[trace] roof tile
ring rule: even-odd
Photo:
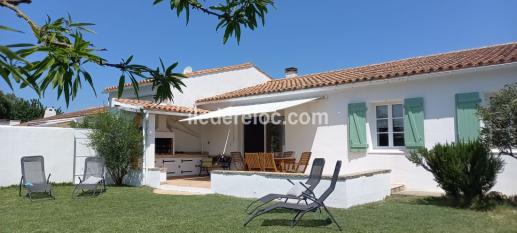
[[[152,110],[170,112],[184,113],[191,114],[195,114],[206,113],[210,111],[198,108],[193,108],[181,106],[166,104],[162,104],[154,103],[150,101],[141,100],[133,99],[113,99],[116,101],[120,103],[132,105],[136,106],[141,107],[147,110]]]
[[[265,83],[210,97],[197,100],[197,102],[208,102],[270,93],[291,91],[319,87],[331,86],[375,80],[387,79],[405,76],[454,70],[515,62],[517,59],[517,42],[505,44],[438,54],[434,55],[418,57],[383,63],[312,74],[297,77],[272,80]]]

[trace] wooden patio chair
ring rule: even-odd
[[[241,152],[231,152],[231,162],[236,170],[244,170],[245,165],[241,155]]]
[[[282,166],[281,164],[282,169],[284,172],[301,173],[305,173],[305,171],[307,167],[311,157],[312,152],[302,152],[302,153],[298,162],[282,162]]]
[[[245,153],[245,163],[249,171],[262,171],[262,168],[260,164],[259,155],[258,153]]]
[[[265,171],[278,172],[278,170],[276,166],[273,153],[260,153],[259,156],[261,164],[262,170]]]

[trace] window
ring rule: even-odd
[[[377,147],[400,147],[404,146],[404,129],[403,104],[388,104],[386,105],[380,105],[376,106],[376,125]]]
[[[266,126],[266,152],[282,152],[283,150],[283,143],[284,129],[284,125],[282,124],[278,124],[268,123]]]

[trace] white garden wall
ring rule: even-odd
[[[89,130],[67,128],[0,126],[0,187],[15,185],[19,184],[21,176],[21,167],[20,160],[22,156],[38,155],[42,155],[44,159],[46,176],[51,173],[50,181],[54,183],[77,183],[79,176],[83,177],[84,171],[84,162],[87,157],[96,156],[96,152],[88,145],[89,141],[87,137]],[[139,186],[143,184],[143,173],[139,170],[132,170],[125,180],[125,183],[132,186]],[[106,173],[107,182],[110,183],[109,177]]]
[[[72,182],[74,177],[74,158],[75,148],[74,144],[75,136],[75,129],[42,127],[28,127],[0,126],[0,187],[19,184],[21,175],[21,169],[20,158],[24,156],[37,155],[43,155],[45,160],[45,169],[47,174],[52,173],[50,181],[59,183],[66,182]]]

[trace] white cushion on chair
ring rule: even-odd
[[[300,184],[299,183],[295,183],[290,189],[287,193],[287,195],[298,196],[300,196],[303,192],[304,190],[305,192],[305,187],[304,187]]]

